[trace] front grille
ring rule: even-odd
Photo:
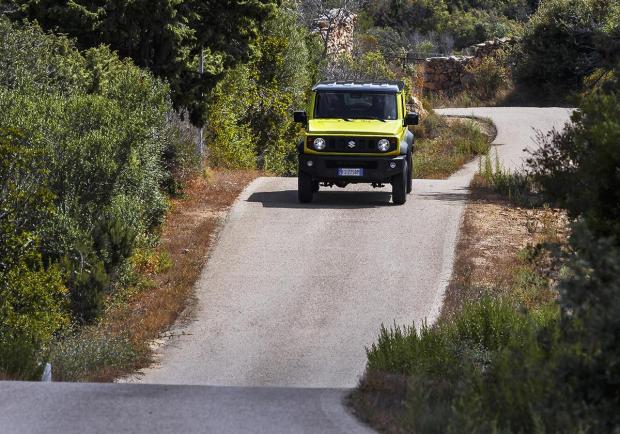
[[[326,147],[322,152],[355,153],[381,153],[376,149],[377,143],[382,137],[323,137],[326,141]],[[319,136],[314,136],[312,137],[308,137],[308,148],[314,149],[313,144],[314,140]],[[390,149],[387,152],[393,151],[396,147],[396,140],[393,138],[388,138],[391,143]],[[350,144],[354,144],[354,146],[350,146]]]
[[[349,160],[327,160],[325,162],[326,168],[330,169],[345,168],[355,168],[374,169],[378,168],[378,161],[361,161],[357,160],[353,161]]]

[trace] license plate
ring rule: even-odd
[[[338,171],[338,176],[355,177],[360,177],[364,175],[364,169],[360,168],[339,168]]]

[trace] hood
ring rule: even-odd
[[[356,119],[349,121],[342,119],[310,119],[308,127],[307,134],[311,135],[324,134],[369,135],[378,136],[398,136],[402,128],[402,120],[392,120],[384,122],[372,119]]]

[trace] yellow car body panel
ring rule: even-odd
[[[397,98],[397,107],[398,119],[384,121],[372,119],[348,119],[314,118],[316,93],[315,91],[312,96],[309,108],[308,125],[304,137],[304,153],[312,155],[351,155],[346,153],[330,152],[322,151],[320,152],[308,147],[308,137],[324,136],[325,137],[343,137],[352,136],[361,137],[396,138],[398,145],[396,149],[389,152],[363,153],[355,153],[359,156],[391,156],[400,155],[400,145],[408,129],[403,122],[406,111],[404,96],[402,92],[396,94]]]

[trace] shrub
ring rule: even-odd
[[[102,333],[91,327],[86,327],[80,331],[62,338],[52,347],[49,358],[53,371],[53,377],[55,381],[84,381],[88,379],[96,379],[99,375],[103,378],[110,372],[123,371],[128,366],[134,366],[143,354],[133,344],[127,336],[115,334],[111,335]]]
[[[67,312],[67,290],[63,283],[63,275],[58,266],[44,265],[39,252],[39,239],[35,232],[40,218],[48,218],[53,212],[52,201],[54,197],[46,186],[47,171],[39,153],[23,146],[23,137],[16,132],[0,130],[0,371],[14,378],[32,380],[38,373],[43,357],[56,333],[68,326],[70,317]]]
[[[484,57],[479,61],[467,66],[466,71],[468,75],[468,80],[465,87],[466,90],[475,94],[479,99],[487,101],[492,101],[496,99],[499,92],[507,87],[510,82],[508,68],[502,60],[502,55]]]
[[[266,28],[257,45],[258,51],[256,58],[248,64],[239,66],[227,72],[210,95],[210,111],[207,118],[207,143],[211,164],[234,168],[259,168],[277,174],[291,174],[296,172],[295,144],[300,131],[292,121],[291,113],[294,107],[303,105],[310,78],[307,69],[310,54],[306,44],[306,32],[297,26],[295,13],[283,6],[276,15],[266,23]]]
[[[496,153],[494,162],[490,154],[485,155],[480,161],[479,171],[473,182],[479,187],[488,188],[506,198],[511,202],[520,206],[529,207],[541,206],[543,200],[532,176],[529,174],[518,171],[512,172],[505,170],[500,163],[498,154]]]
[[[584,78],[601,66],[611,70],[618,59],[617,39],[620,31],[617,3],[600,0],[549,0],[541,3],[540,7],[525,27],[516,58],[516,76],[523,85],[533,87],[550,94],[580,89]]]
[[[543,139],[542,147],[533,153],[528,162],[532,175],[550,200],[557,201],[566,208],[572,217],[582,216],[592,231],[599,236],[614,236],[620,240],[620,174],[618,170],[620,163],[620,155],[618,143],[620,143],[620,93],[613,92],[609,94],[596,93],[582,99],[581,109],[573,114],[572,123],[562,133],[554,132]]]
[[[569,276],[560,283],[561,302],[564,327],[563,337],[568,347],[561,361],[557,383],[566,385],[566,389],[573,399],[566,404],[567,411],[579,415],[581,426],[587,426],[591,432],[616,432],[620,424],[620,416],[617,410],[620,406],[620,293],[620,250],[617,239],[594,237],[585,224],[581,223],[576,226],[571,241],[572,246],[576,253],[572,256],[568,265],[570,271]]]
[[[545,428],[546,415],[541,404],[547,404],[545,392],[549,390],[552,383],[547,370],[541,367],[552,355],[556,347],[558,318],[557,309],[544,309],[534,315],[527,315],[518,311],[512,303],[506,300],[493,300],[484,297],[481,301],[467,305],[459,316],[452,321],[441,323],[433,327],[422,326],[418,332],[415,327],[382,329],[377,343],[368,350],[367,374],[388,373],[404,375],[408,377],[406,400],[399,422],[402,430],[425,433],[460,432],[534,432]]]
[[[163,162],[164,150],[178,145],[167,115],[171,110],[168,86],[126,61],[122,61],[105,46],[80,52],[65,38],[44,33],[34,25],[15,26],[0,18],[0,57],[4,67],[0,71],[0,132],[17,128],[25,133],[14,145],[22,151],[36,152],[38,164],[45,168],[45,177],[35,178],[34,188],[46,188],[54,198],[47,202],[52,211],[41,217],[31,229],[39,241],[38,248],[45,266],[56,263],[62,266],[75,318],[81,321],[92,321],[101,310],[106,291],[110,290],[118,268],[131,252],[136,236],[149,230],[160,223],[167,204],[160,187],[165,180]],[[21,206],[25,213],[34,213],[37,207],[31,203],[11,205],[16,209]]]

